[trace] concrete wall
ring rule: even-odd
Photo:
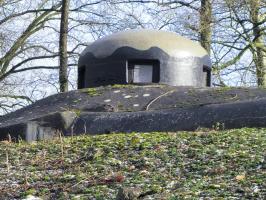
[[[159,65],[159,81],[153,81],[153,82],[171,85],[174,86],[195,86],[199,87],[206,86],[206,78],[204,77],[203,66],[206,65],[206,58],[189,56],[185,57],[174,57],[169,55],[161,49],[157,47],[153,47],[147,50],[143,51],[127,47],[121,47],[115,51],[112,55],[104,58],[96,58],[93,54],[88,52],[79,58],[79,67],[85,66],[85,72],[79,73],[79,82],[85,83],[83,85],[79,85],[79,88],[94,87],[104,85],[123,84],[127,84],[127,79],[128,63],[133,61],[139,64],[143,63],[144,64],[157,62]],[[211,69],[207,62],[207,67],[210,71]],[[153,80],[157,80],[157,75],[155,75]]]

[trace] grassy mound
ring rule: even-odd
[[[263,199],[266,195],[266,129],[239,129],[235,130],[219,131],[212,130],[192,132],[162,133],[148,133],[114,134],[94,136],[81,136],[65,138],[59,138],[52,141],[45,141],[29,144],[23,142],[15,143],[4,141],[0,143],[0,199],[20,199],[30,195],[44,199],[116,199],[119,190],[140,199]]]

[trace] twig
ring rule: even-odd
[[[149,110],[149,107],[156,101],[162,97],[168,95],[168,94],[173,92],[176,90],[172,90],[170,91],[169,91],[157,97],[147,104],[149,105],[146,106],[146,110]]]
[[[8,175],[10,171],[9,163],[9,159],[8,148],[6,148],[6,163],[7,171]]]

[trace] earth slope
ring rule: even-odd
[[[0,165],[0,200],[15,199],[23,199],[30,195],[44,199],[103,199],[108,200],[115,199],[119,200],[134,199],[163,199],[167,200],[184,199],[249,199],[264,200],[266,195],[266,157],[265,153],[266,145],[266,129],[251,129],[246,128],[242,129],[218,131],[214,130],[199,130],[195,132],[147,133],[137,133],[127,134],[123,133],[91,136],[61,137],[53,140],[30,143],[20,142],[21,143],[0,142]]]

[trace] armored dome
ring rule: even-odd
[[[110,35],[97,40],[89,45],[83,52],[79,60],[78,83],[79,88],[100,86],[105,85],[135,83],[161,83],[174,86],[210,86],[211,61],[206,51],[197,43],[171,32],[154,30],[129,30]]]

